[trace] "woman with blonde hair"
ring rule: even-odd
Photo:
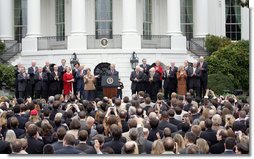
[[[95,96],[95,88],[96,90],[95,84],[96,80],[94,75],[92,75],[91,70],[90,68],[87,68],[87,73],[84,77],[85,89],[84,87],[85,93],[85,99],[90,101],[94,100]]]
[[[178,147],[178,151],[181,152],[185,147],[184,138],[181,136],[183,135],[177,134],[176,135],[175,134],[173,138],[176,143],[177,143]]]
[[[187,80],[187,73],[184,68],[183,66],[179,66],[177,74],[177,78],[178,82],[177,91],[179,95],[185,95],[187,91],[186,78]]]
[[[208,154],[209,152],[209,146],[206,140],[205,140],[201,138],[199,138],[198,140],[197,138],[196,144],[199,149],[199,153],[202,154]]]
[[[5,141],[6,141],[10,143],[11,143],[17,139],[16,136],[15,132],[13,130],[9,130],[6,132]]]
[[[151,154],[154,155],[158,155],[162,154],[165,150],[162,140],[158,139],[160,140],[155,140],[152,145],[152,147]]]

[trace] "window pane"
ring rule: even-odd
[[[190,39],[193,37],[193,0],[180,0],[181,8],[181,30],[184,36],[185,35],[188,41]]]
[[[64,6],[65,1],[63,0],[55,0],[56,4],[55,2],[56,7],[55,10],[55,14],[56,20],[55,18],[56,24],[56,33],[57,39],[58,41],[62,41],[65,40],[65,18],[64,20],[65,16],[65,9],[64,11],[65,4]]]

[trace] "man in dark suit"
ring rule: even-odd
[[[208,66],[207,62],[204,61],[204,57],[202,55],[199,59],[199,62],[197,64],[197,68],[199,68],[200,72],[200,93],[201,97],[204,97],[206,92],[208,80]]]
[[[121,142],[120,139],[122,135],[122,130],[118,125],[114,124],[113,123],[110,127],[110,132],[113,138],[111,141],[104,143],[103,148],[110,147],[114,150],[115,154],[121,154],[122,147],[124,146],[124,142]]]
[[[189,85],[190,89],[191,89],[195,90],[196,96],[199,96],[200,98],[200,71],[198,67],[197,68],[197,63],[195,63],[197,62],[193,63],[193,67],[189,67],[188,73],[187,73],[189,77]]]
[[[83,152],[79,150],[74,147],[76,139],[75,141],[75,139],[74,135],[70,134],[66,134],[64,137],[63,142],[63,148],[56,151],[55,150],[55,154],[80,154]]]
[[[235,154],[234,150],[233,150],[236,144],[236,139],[235,139],[231,137],[227,137],[225,141],[225,150],[223,154]]]
[[[148,78],[149,84],[149,90],[148,92],[153,102],[155,102],[157,98],[157,94],[160,88],[160,76],[156,71],[155,73],[155,69],[154,67],[150,69]]]
[[[12,153],[12,149],[11,148],[10,143],[2,140],[0,140],[0,154],[11,154]]]
[[[51,72],[50,77],[50,96],[53,96],[57,94],[62,94],[61,84],[62,80],[62,75],[58,70],[58,69],[57,65],[54,65],[54,70],[55,71]]]
[[[15,66],[15,96],[17,100],[19,97],[18,84],[18,75],[20,72],[21,67],[23,67],[23,65],[19,63],[19,64]]]
[[[225,140],[227,137],[227,130],[223,129],[219,129],[217,132],[216,136],[217,138],[218,143],[215,144],[211,146],[209,151],[211,152],[209,153],[216,154],[222,154],[225,150],[225,145],[224,147],[225,141]]]
[[[135,94],[139,92],[139,91],[143,91],[142,89],[142,85],[144,76],[142,71],[141,70],[139,66],[136,66],[136,67],[135,71],[132,71],[131,73],[130,80],[132,81],[131,86],[132,94]]]
[[[217,143],[216,132],[217,131],[212,130],[212,123],[211,119],[207,119],[205,120],[205,124],[206,130],[202,132],[201,133],[200,138],[202,138],[206,140],[209,146],[210,147],[215,144]]]
[[[43,72],[42,73],[42,69],[43,68],[39,67],[37,72],[36,72],[34,77],[35,85],[34,89],[35,91],[35,98],[37,99],[43,97],[41,98],[47,99],[48,83],[48,78],[47,73]]]
[[[76,76],[79,72],[80,63],[79,62],[75,62],[77,63],[74,63],[74,69],[72,70],[72,74],[75,80],[74,80],[73,85],[73,89],[74,93],[73,91],[74,95],[77,95],[77,80]]]
[[[86,143],[86,141],[88,137],[88,132],[85,130],[80,130],[78,134],[79,144],[75,147],[78,149],[84,152],[89,149],[92,148],[91,146]]]
[[[18,128],[23,129],[25,129],[25,123],[27,122],[27,118],[21,116],[20,113],[21,110],[20,105],[15,105],[13,108],[14,116],[18,119],[19,125],[18,123]],[[10,122],[9,118],[7,122]]]
[[[169,123],[174,124],[176,126],[177,126],[181,123],[183,122],[174,118],[175,112],[175,110],[173,109],[169,109],[168,113],[169,115]]]
[[[27,82],[29,78],[29,76],[26,72],[25,74],[25,68],[23,67],[21,68],[20,69],[20,73],[18,75],[18,84],[19,98],[21,98],[25,99],[26,97],[26,92],[25,94],[27,86]]]
[[[31,124],[30,126],[29,124],[27,131],[28,135],[27,139],[28,145],[26,151],[29,154],[42,154],[43,152],[43,147],[44,145],[41,139],[39,139],[40,137],[39,138],[38,128],[35,124]]]
[[[67,60],[63,59],[61,61],[61,66],[58,66],[58,70],[59,74],[63,75],[66,71],[66,61]],[[63,88],[63,81],[60,81],[60,89],[62,92]]]
[[[37,71],[38,71],[38,67],[36,66],[36,62],[34,61],[32,61],[32,66],[28,68],[28,72],[30,80],[28,82],[28,87],[27,92],[28,96],[31,96],[29,97],[34,98],[34,90],[35,84],[34,77]]]
[[[58,141],[52,144],[52,145],[54,149],[54,151],[55,151],[59,150],[63,148],[63,139],[66,134],[66,129],[63,127],[59,127],[57,130],[57,135]]]
[[[175,67],[175,63],[173,62],[172,61],[171,66],[167,66],[167,69],[163,72],[164,86],[163,84],[164,92],[164,98],[167,99],[171,99],[171,94],[174,92],[176,92],[177,84],[177,76],[176,78],[177,71],[177,67]]]
[[[47,74],[48,81],[47,82],[47,89],[48,87],[46,94],[47,98],[45,99],[47,99],[49,95],[49,91],[50,81],[49,82],[51,71],[52,73],[53,69],[54,68],[50,67],[50,63],[47,61],[46,60],[45,65],[43,68],[43,72]]]
[[[144,57],[142,60],[142,64],[138,66],[140,66],[143,70],[144,75],[144,79],[146,77],[148,77],[149,73],[150,66],[151,65],[147,64],[147,61]],[[148,92],[148,88],[149,84],[148,80],[145,80],[142,82],[143,86],[141,87],[146,91],[144,92]]]
[[[86,71],[83,66],[80,66],[78,69],[78,71],[75,75],[75,80],[77,84],[76,89],[77,87],[77,97],[81,99],[85,98],[83,97],[84,95],[84,76],[86,75]]]
[[[157,134],[158,132],[159,134],[161,139],[163,136],[163,131],[159,129],[159,119],[155,118],[152,118],[150,121],[151,130],[149,132],[148,139],[147,137],[148,140],[153,142],[154,141],[158,139]]]
[[[116,64],[111,64],[110,66],[110,70],[107,71],[107,75],[110,76],[119,76],[119,72],[117,70],[116,72],[115,65]]]
[[[11,128],[15,133],[17,138],[19,138],[25,134],[25,130],[23,129],[18,128],[19,122],[17,118],[15,117],[10,117],[10,124]]]
[[[169,116],[167,111],[163,111],[161,114],[161,121],[159,123],[158,128],[163,131],[165,127],[166,129],[166,127],[170,128],[172,134],[173,133],[178,131],[178,130],[177,126],[171,123],[169,123],[168,119],[169,121]]]

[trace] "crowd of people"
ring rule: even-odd
[[[172,63],[164,71],[158,60],[153,67],[146,64],[146,59],[130,74],[132,96],[117,97],[107,98],[109,97],[97,98],[94,93],[95,87],[95,81],[98,76],[94,76],[89,68],[85,69],[78,63],[74,64],[74,69],[65,66],[66,60],[62,60],[62,66],[55,65],[51,67],[47,61],[45,67],[36,67],[34,60],[27,73],[22,65],[18,66],[16,73],[17,77],[17,90],[15,99],[0,98],[0,153],[9,154],[150,154],[154,155],[169,154],[249,154],[249,128],[250,106],[248,100],[244,98],[240,100],[234,95],[221,96],[206,88],[207,82],[207,65],[202,58],[191,66],[186,63],[178,68]],[[119,75],[112,63],[107,74],[112,75]]]

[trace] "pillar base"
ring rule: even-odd
[[[70,35],[68,38],[68,50],[86,50],[87,48],[87,37],[84,33],[84,35]]]
[[[122,36],[122,48],[125,49],[141,49],[141,36],[135,33],[133,34],[127,34],[123,33]]]
[[[176,50],[186,50],[186,36],[173,35],[175,36],[171,36],[171,49]]]
[[[26,37],[22,39],[22,51],[30,52],[35,51],[39,50],[38,49],[38,41],[37,37]]]

